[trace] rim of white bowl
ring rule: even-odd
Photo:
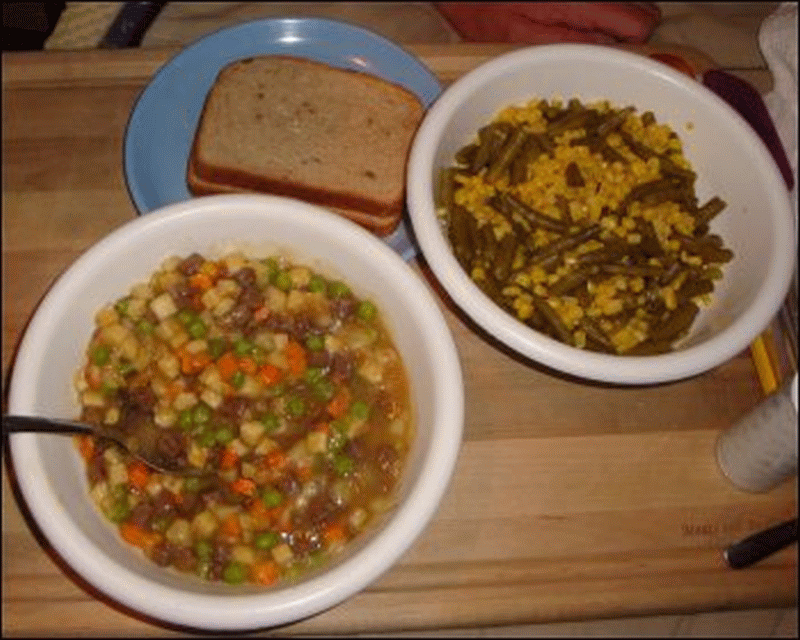
[[[335,235],[363,243],[375,260],[392,269],[404,294],[417,301],[424,312],[417,317],[432,348],[437,402],[435,423],[439,425],[422,466],[422,473],[409,492],[409,496],[379,533],[352,556],[331,571],[294,586],[261,594],[213,595],[190,593],[150,581],[128,570],[97,549],[71,521],[56,498],[44,471],[38,442],[47,435],[13,434],[10,438],[10,449],[20,490],[38,526],[55,549],[82,578],[118,602],[161,621],[198,629],[240,631],[286,624],[319,613],[356,594],[393,565],[412,544],[432,518],[452,478],[462,439],[464,414],[464,396],[462,372],[453,337],[431,292],[398,254],[367,231],[323,209],[291,199],[271,196],[224,195],[204,197],[171,205],[129,221],[88,249],[60,276],[38,306],[18,350],[27,357],[15,361],[9,388],[9,412],[26,414],[34,410],[26,390],[33,386],[42,363],[45,346],[36,339],[41,334],[51,335],[61,309],[66,307],[78,286],[77,273],[97,263],[133,236],[201,213],[229,215],[230,208],[257,210],[262,216],[265,206],[281,206],[269,215],[296,219],[298,213],[309,215]]]
[[[788,191],[769,151],[747,122],[723,100],[703,85],[666,65],[637,54],[598,45],[554,44],[527,48],[505,54],[484,63],[466,74],[445,89],[426,114],[415,137],[409,156],[407,184],[408,210],[417,241],[431,269],[457,304],[495,337],[526,357],[553,368],[585,379],[628,385],[652,384],[679,380],[708,371],[741,353],[777,313],[788,290],[795,262],[795,234],[776,234],[776,260],[770,266],[763,284],[750,308],[721,334],[697,346],[658,356],[618,356],[579,350],[533,330],[501,310],[467,275],[454,257],[437,218],[434,201],[434,156],[439,137],[463,98],[470,95],[487,80],[502,75],[509,69],[540,61],[581,61],[601,55],[609,60],[653,74],[695,94],[735,127],[747,142],[744,149],[756,155],[758,165],[765,168],[764,175],[772,200],[769,208],[773,215],[784,218],[788,230],[795,226]],[[702,349],[703,360],[697,359]]]

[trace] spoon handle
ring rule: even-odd
[[[798,522],[796,518],[752,535],[726,549],[723,555],[729,566],[735,569],[744,568],[764,558],[797,540],[798,534],[797,526]]]
[[[3,433],[32,432],[65,433],[65,434],[76,433],[94,433],[94,429],[91,426],[72,421],[53,418],[49,418],[29,416],[9,415],[3,415],[2,419]]]

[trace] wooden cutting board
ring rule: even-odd
[[[792,481],[763,495],[735,491],[718,473],[712,456],[716,435],[754,407],[763,396],[750,356],[746,352],[706,374],[675,383],[639,388],[613,387],[565,377],[511,353],[475,327],[448,299],[421,259],[414,266],[437,294],[459,350],[466,386],[465,436],[454,478],[434,520],[399,562],[366,590],[329,611],[280,630],[286,634],[327,634],[527,623],[733,608],[790,606],[796,604],[797,547],[789,547],[749,569],[735,572],[725,567],[720,551],[737,538],[796,515],[796,488]],[[121,163],[125,124],[138,93],[174,51],[132,50],[3,54],[3,373],[7,381],[16,346],[36,305],[54,279],[88,246],[136,215],[124,185]],[[106,599],[67,567],[27,518],[14,489],[15,473],[7,461],[3,482],[3,632],[8,635],[159,636],[170,630]],[[477,65],[515,46],[473,44],[408,46],[446,84]]]

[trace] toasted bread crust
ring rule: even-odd
[[[248,73],[246,67],[254,58],[236,62],[221,71],[206,99],[190,154],[187,170],[187,181],[190,191],[198,195],[202,194],[238,191],[268,193],[293,197],[331,208],[362,212],[364,224],[377,228],[396,228],[403,210],[405,186],[405,164],[413,135],[423,115],[423,108],[416,96],[404,88],[367,74],[350,70],[334,68],[319,62],[288,56],[262,56],[265,65],[273,64],[296,67],[298,73],[319,74],[334,81],[346,77],[350,83],[354,77],[378,97],[404,105],[400,110],[407,115],[402,122],[394,121],[388,123],[397,137],[407,142],[403,148],[401,158],[397,152],[393,156],[381,157],[382,149],[375,149],[376,163],[393,163],[394,178],[382,177],[381,188],[386,183],[390,183],[384,195],[378,197],[331,180],[325,173],[326,166],[319,167],[319,177],[308,170],[297,170],[301,174],[305,171],[306,180],[295,179],[290,175],[298,163],[290,157],[294,150],[278,148],[277,160],[273,157],[264,162],[265,168],[261,173],[242,168],[231,158],[230,162],[214,162],[209,157],[208,150],[215,144],[208,121],[219,116],[220,103],[237,91],[227,84],[236,82],[237,74]],[[248,125],[247,131],[257,135],[259,130],[253,125]],[[274,165],[284,162],[288,168],[275,170]],[[245,99],[252,87],[240,89]],[[338,164],[346,162],[349,158],[343,156]],[[337,96],[330,101],[347,99]],[[271,162],[273,166],[271,170],[265,167]],[[373,218],[381,218],[380,222],[373,222]],[[225,158],[225,152],[216,154]],[[215,123],[217,132],[221,126]],[[362,149],[362,155],[369,153]]]

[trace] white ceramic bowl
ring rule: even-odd
[[[121,540],[115,529],[99,515],[89,498],[84,466],[70,438],[53,435],[15,434],[10,437],[10,449],[21,492],[36,522],[57,552],[90,584],[125,606],[165,622],[209,630],[246,630],[288,623],[324,610],[355,594],[392,565],[409,547],[433,515],[451,477],[460,446],[463,426],[463,383],[456,347],[434,297],[416,274],[388,246],[354,224],[317,207],[293,200],[266,196],[213,196],[171,205],[125,224],[88,250],[57,281],[38,307],[21,343],[10,384],[9,413],[73,417],[79,412],[73,391],[73,378],[92,332],[95,311],[155,271],[165,257],[198,251],[210,256],[234,247],[259,256],[277,249],[287,251],[297,260],[347,281],[355,293],[371,297],[382,310],[407,368],[417,432],[399,488],[399,506],[362,537],[355,540],[335,563],[291,586],[263,588],[206,583],[159,568]]]
[[[720,98],[695,81],[665,65],[642,56],[601,46],[564,44],[525,48],[494,59],[469,72],[445,90],[428,112],[417,133],[410,153],[407,188],[408,206],[414,232],[429,265],[453,300],[485,330],[524,356],[560,371],[584,378],[622,384],[658,383],[688,377],[712,369],[743,351],[775,315],[787,291],[795,259],[794,219],[785,185],[766,147],[743,119]],[[729,205],[712,223],[712,232],[720,234],[736,257],[724,267],[724,279],[716,284],[714,305],[700,312],[690,333],[674,353],[644,357],[625,357],[589,352],[559,342],[533,330],[500,309],[470,279],[457,262],[435,212],[434,195],[439,168],[452,165],[455,152],[473,139],[479,128],[490,122],[502,107],[536,98],[580,98],[583,102],[606,98],[618,106],[636,105],[640,113],[651,109],[660,123],[669,123],[684,142],[684,152],[698,174],[697,193],[701,202],[718,193]]]

